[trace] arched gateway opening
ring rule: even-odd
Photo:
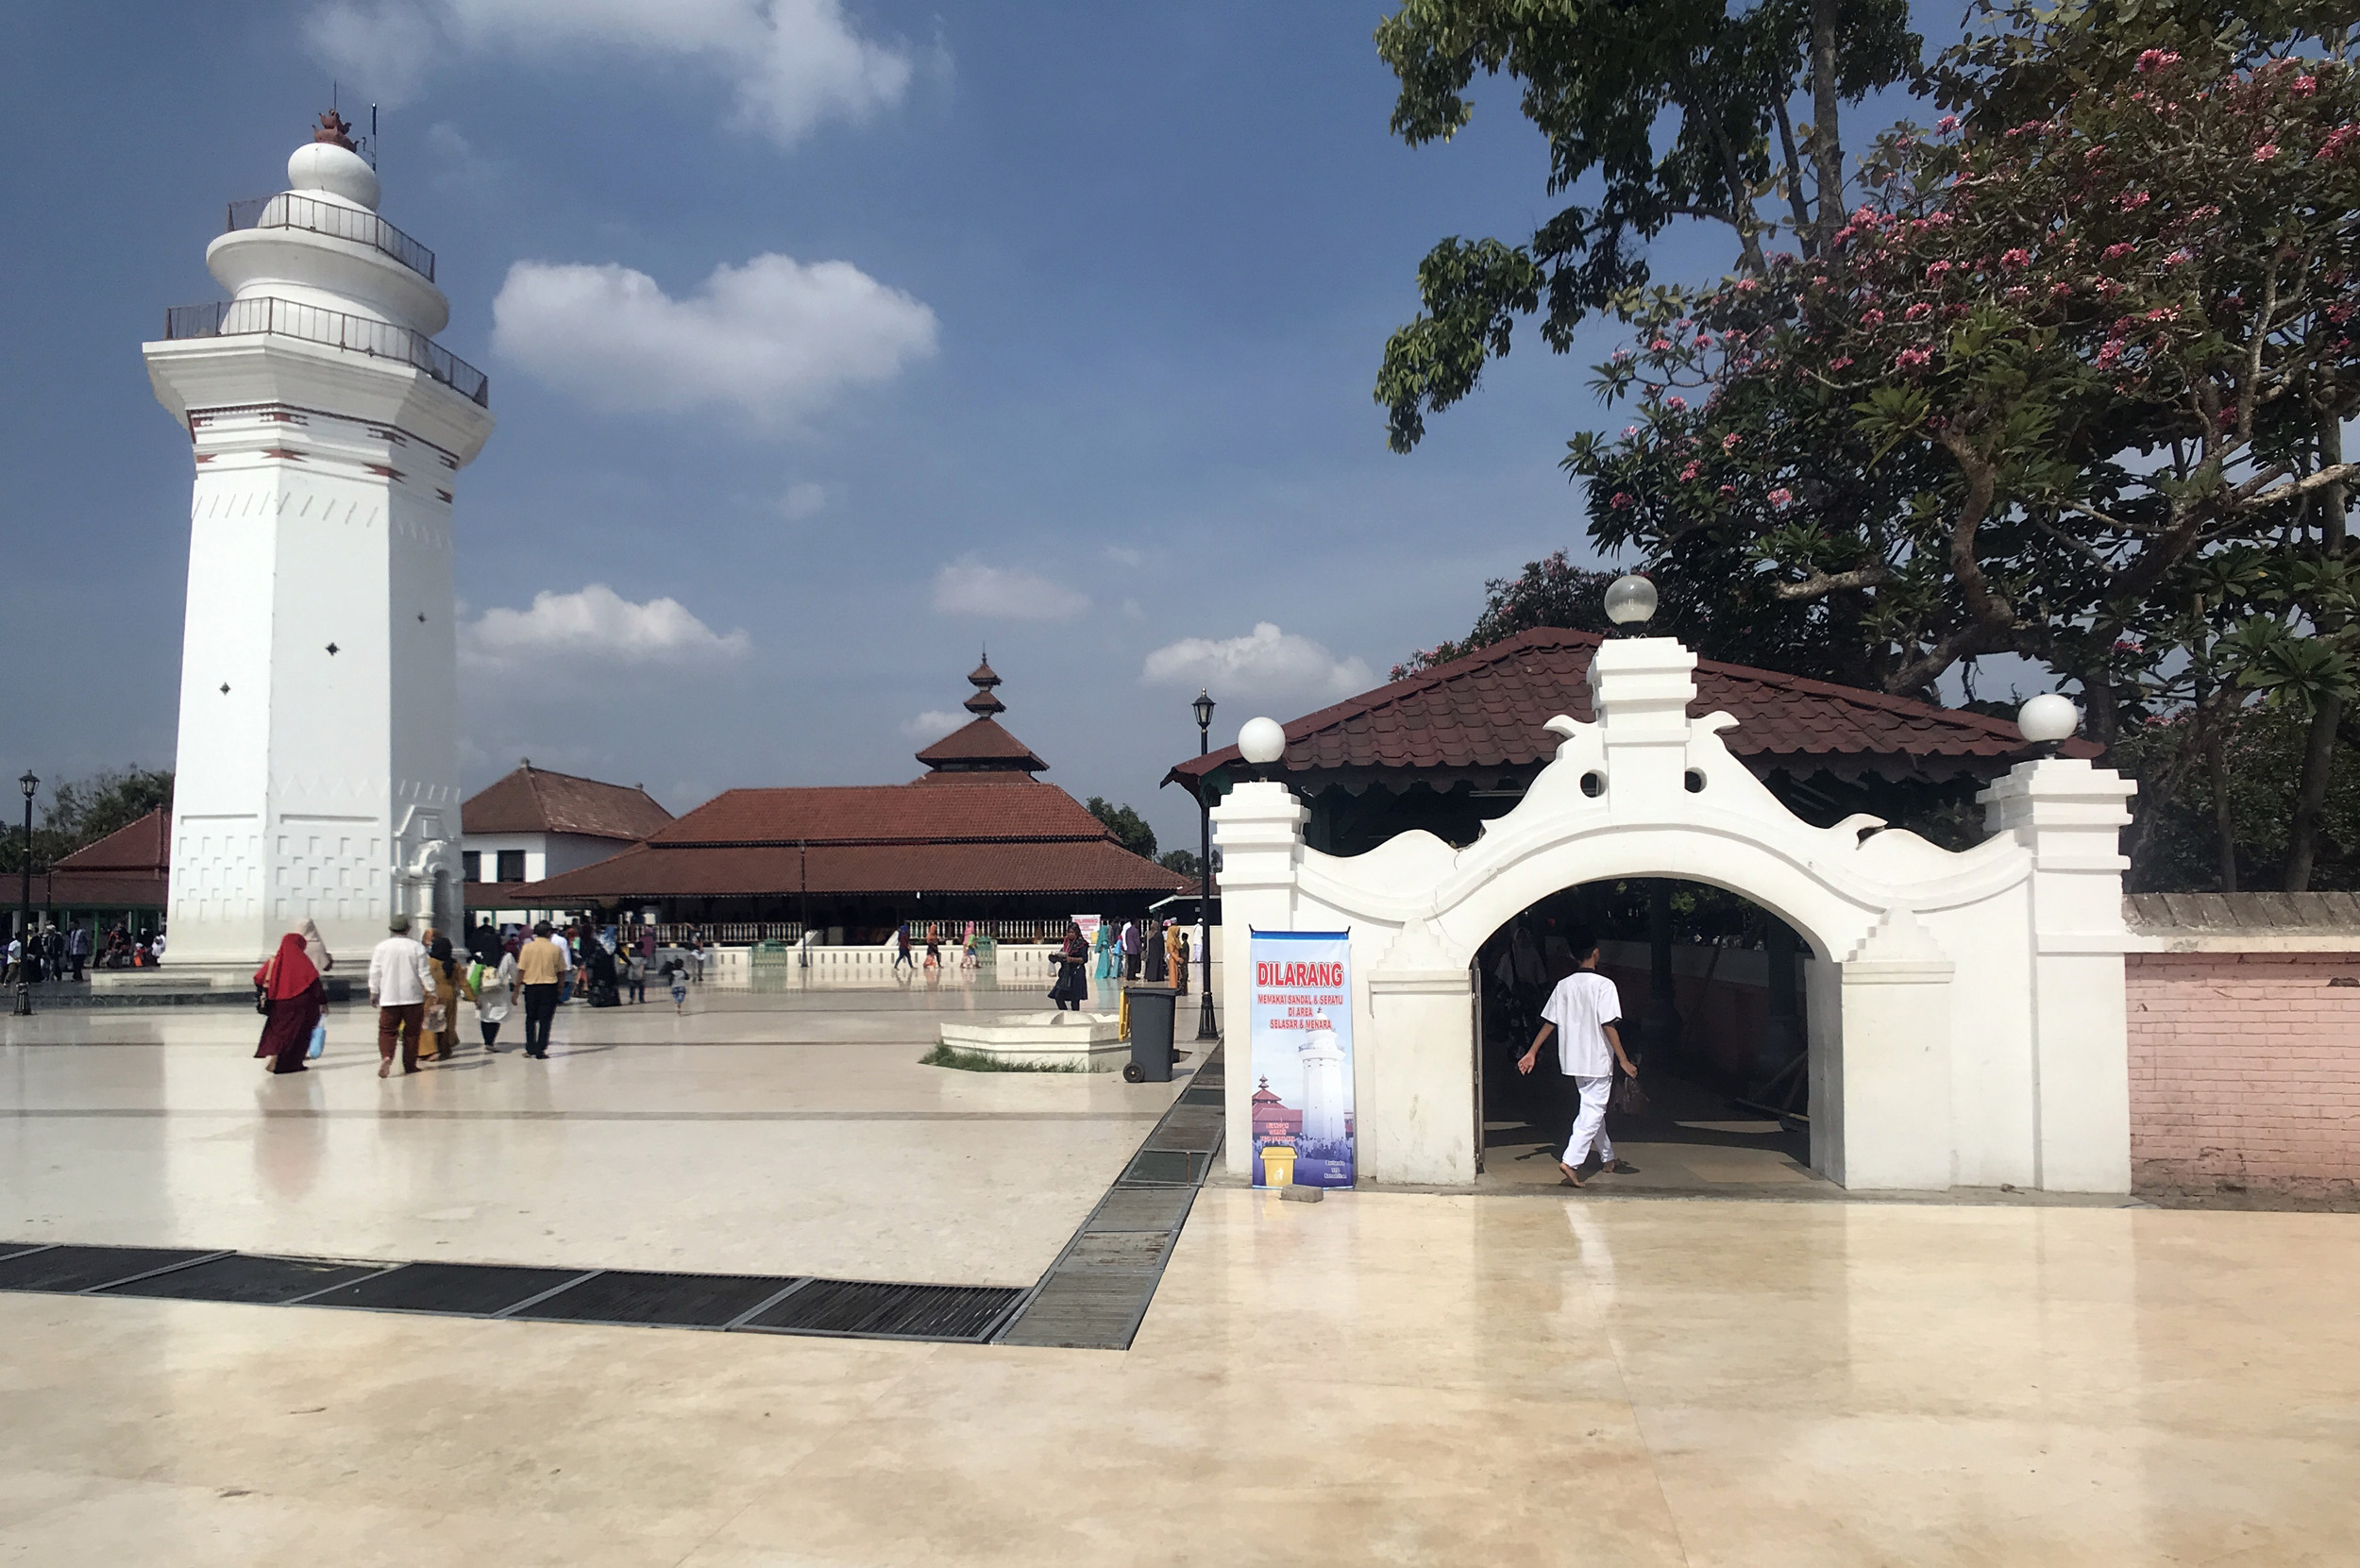
[[[1796,1020],[1805,1036],[1810,1165],[1847,1187],[1898,1190],[1997,1186],[2107,1192],[2129,1190],[2129,1105],[2118,835],[2132,784],[2076,757],[2023,761],[1982,792],[1986,839],[1956,853],[1861,813],[1821,827],[1796,818],[1722,743],[1729,714],[1694,716],[1695,655],[1672,638],[1629,638],[1601,645],[1587,668],[1593,723],[1560,715],[1545,724],[1561,743],[1518,801],[1462,849],[1424,831],[1404,832],[1355,855],[1327,854],[1305,843],[1309,812],[1281,783],[1241,782],[1214,811],[1226,952],[1248,953],[1254,931],[1349,934],[1357,1177],[1372,1184],[1470,1184],[1482,1158],[1482,1078],[1476,969],[1487,943],[1528,910],[1571,889],[1644,880],[1699,884],[1737,895],[1775,915],[1810,953]],[[1241,1175],[1251,1162],[1251,1062],[1231,1062],[1227,1161]],[[1255,967],[1233,962],[1223,982],[1232,1049],[1244,1054]]]
[[[1575,1100],[1547,1049],[1529,1075],[1516,1065],[1538,1033],[1543,1003],[1589,939],[1599,946],[1598,969],[1620,993],[1622,1038],[1643,1067],[1644,1108],[1616,1117],[1616,1145],[1647,1145],[1650,1183],[1799,1180],[1791,1166],[1809,1166],[1808,944],[1773,912],[1737,894],[1701,883],[1628,878],[1585,885],[1544,897],[1491,935],[1479,947],[1469,980],[1475,1005],[1478,1172],[1508,1183],[1555,1184]]]

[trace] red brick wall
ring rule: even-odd
[[[2344,1197],[2360,1194],[2360,986],[2330,985],[2335,979],[2360,979],[2360,954],[2214,953],[2126,955],[2133,1186],[2142,1190],[2256,1190]]]

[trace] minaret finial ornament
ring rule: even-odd
[[[336,108],[320,113],[312,139],[314,143],[334,144],[349,151],[358,151],[352,135],[355,126],[344,120]]]

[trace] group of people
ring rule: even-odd
[[[1094,937],[1085,933],[1079,921],[1070,921],[1054,961],[1058,970],[1049,996],[1060,1010],[1079,1010],[1088,995],[1090,981],[1121,980],[1159,986],[1172,983],[1183,996],[1188,992],[1191,945],[1188,929],[1175,921],[1124,921],[1121,926],[1102,918]]]
[[[421,1063],[450,1060],[463,1050],[458,1005],[464,1000],[474,1009],[483,1054],[496,1056],[499,1033],[518,1006],[524,1013],[524,1054],[546,1060],[555,1014],[578,991],[593,1006],[618,1004],[625,986],[642,1003],[650,969],[668,983],[677,1014],[684,1010],[692,971],[701,970],[702,944],[657,964],[652,933],[643,931],[638,943],[616,942],[572,925],[560,932],[547,920],[503,932],[483,921],[465,934],[464,950],[430,926],[413,937],[411,916],[396,913],[389,919],[389,934],[371,953],[367,982],[370,1003],[378,1012],[379,1076],[389,1076],[397,1054],[404,1073],[421,1071]],[[267,1020],[255,1055],[269,1060],[273,1073],[306,1071],[328,1003],[324,977],[335,965],[313,922],[306,919],[255,973],[257,1005]]]
[[[148,968],[160,963],[166,943],[163,933],[143,928],[135,936],[118,921],[110,930],[102,948],[96,944],[91,926],[76,924],[62,929],[52,919],[39,931],[12,936],[7,945],[5,969],[0,969],[0,984],[38,983],[45,979],[82,980],[87,968],[110,969]]]
[[[914,976],[921,969],[939,972],[945,966],[940,927],[929,924],[923,932],[923,965],[917,958],[917,941],[909,922],[902,922],[897,929],[895,942],[896,950],[891,970],[897,974],[906,967]],[[975,923],[970,921],[966,924],[962,944],[960,969],[974,969],[980,966],[981,942]]]
[[[1101,919],[1092,946],[1095,953],[1094,978],[1175,985],[1183,995],[1188,991],[1191,944],[1188,929],[1180,922],[1150,919],[1145,921],[1126,920],[1118,927],[1112,920]]]

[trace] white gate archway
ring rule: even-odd
[[[1924,1189],[1965,1186],[2104,1192],[2130,1189],[2129,1102],[2122,953],[2132,944],[2121,915],[2119,834],[2133,784],[2076,758],[2023,762],[1981,794],[1990,838],[1957,853],[1863,816],[1824,830],[1796,819],[1721,743],[1728,714],[1691,718],[1695,655],[1673,638],[1607,641],[1589,670],[1597,723],[1551,719],[1563,744],[1518,805],[1464,850],[1414,831],[1358,856],[1331,856],[1304,846],[1306,810],[1280,783],[1242,783],[1211,813],[1221,854],[1228,1039],[1227,1165],[1234,1174],[1251,1168],[1250,930],[1348,930],[1351,936],[1358,1175],[1364,1182],[1457,1185],[1475,1179],[1476,1072],[1469,966],[1484,939],[1521,910],[1561,888],[1618,877],[1672,877],[1711,884],[1760,902],[1798,931],[1813,951],[1809,1011],[1812,1164],[1855,1189]]]

